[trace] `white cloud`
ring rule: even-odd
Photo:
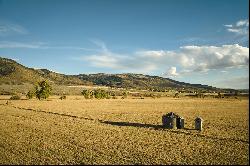
[[[226,27],[232,28],[234,26],[231,24],[227,24],[229,25],[223,25]]]
[[[241,31],[243,30],[239,29],[236,29],[228,28],[227,30],[230,32],[239,33],[243,33]]]
[[[70,50],[81,50],[93,52],[97,52],[100,50],[87,48],[82,47],[70,46],[50,46],[43,42],[27,42],[29,43],[21,42],[5,41],[0,41],[0,48],[7,48],[5,49],[12,48],[20,48],[37,49],[56,49],[63,50],[67,49]]]
[[[227,30],[228,32],[232,32],[237,34],[242,35],[248,34],[248,29],[238,28],[239,29],[233,28],[228,28]]]
[[[7,22],[2,22],[1,20],[0,25],[0,36],[6,36],[16,34],[28,34],[28,32],[25,28],[20,25],[15,24]]]
[[[247,20],[241,20],[236,23],[236,25],[237,27],[242,26],[249,26],[249,20],[245,19]]]
[[[221,59],[225,56],[224,55],[218,52],[215,52],[215,56],[219,59]]]
[[[153,50],[151,51],[137,51],[136,54],[141,56],[150,57],[157,57],[155,58],[160,57],[161,57],[167,54],[166,53],[166,52],[162,50],[157,51]]]
[[[238,35],[248,35],[249,33],[249,20],[247,19],[245,20],[240,20],[235,23],[235,25],[230,25],[232,24],[228,25],[224,25],[226,28],[227,26],[227,31],[230,32],[234,33]]]
[[[104,52],[108,52],[108,50],[104,42],[100,40],[96,39],[91,39],[90,41],[96,45],[100,47],[101,47],[102,51]]]
[[[61,49],[59,50],[63,49],[76,50],[93,51],[97,52],[99,50],[88,48],[83,47],[71,46],[45,46],[42,48],[53,49]]]
[[[190,46],[182,47],[181,49],[181,53],[185,55],[188,59],[192,59],[194,64],[189,67],[194,69],[192,70],[194,71],[205,71],[213,69],[217,69],[230,67],[243,66],[248,66],[249,58],[249,48],[240,46],[237,44],[233,45],[224,45],[220,47],[210,46]]]
[[[116,57],[111,55],[107,55],[103,54],[104,55],[92,55],[88,57],[86,57],[86,61],[87,60],[91,61],[94,66],[103,67],[112,68],[117,69],[115,68],[120,68],[119,64],[118,66],[119,61],[119,57]]]
[[[129,72],[146,73],[150,72],[158,68],[157,67],[154,63],[151,63],[142,59],[137,57],[133,57],[125,55],[116,54],[111,52],[108,50],[107,52],[103,52],[99,54],[96,54],[82,57],[81,60],[88,61],[93,66],[101,68],[106,68],[118,70],[125,72]]]
[[[164,74],[170,77],[174,77],[179,75],[180,74],[176,72],[176,70],[177,72],[176,67],[170,67],[166,74]]]
[[[30,48],[34,49],[41,48],[46,48],[44,45],[44,43],[40,42],[27,43],[13,42],[5,41],[1,41],[0,44],[0,48]]]
[[[188,57],[187,55],[183,54],[181,55],[180,56],[180,64],[185,67],[189,67],[194,65],[195,61],[193,57]]]
[[[236,68],[248,67],[249,63],[249,48],[241,46],[237,44],[232,45],[212,46],[186,46],[180,47],[180,49],[175,51],[161,50],[155,50],[137,51],[133,52],[129,55],[115,53],[106,48],[105,43],[102,47],[103,51],[99,53],[82,57],[81,59],[88,62],[91,65],[95,67],[114,69],[123,72],[137,72],[147,73],[166,70],[168,68],[170,68],[168,72],[169,75],[179,76],[180,75],[195,72],[200,72],[204,73],[213,70],[223,69],[226,70],[226,68]],[[178,66],[179,73],[176,72],[176,67],[174,69],[173,65]]]

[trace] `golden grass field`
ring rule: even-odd
[[[229,165],[234,164],[249,165],[249,117],[249,104],[248,99],[209,99],[173,98],[117,99],[87,100],[80,96],[67,96],[67,100],[59,100],[59,96],[51,96],[48,101],[39,101],[35,99],[29,100],[23,100],[9,101],[8,106],[6,103],[10,96],[0,96],[0,164],[225,164]],[[161,128],[162,122],[162,115],[169,112],[175,112],[185,118],[185,129],[165,129]],[[196,116],[200,116],[204,119],[202,132],[194,130],[194,120]]]

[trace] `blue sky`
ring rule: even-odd
[[[93,73],[126,73],[130,72],[167,77],[186,82],[206,84],[218,87],[229,88],[249,88],[249,82],[249,17],[249,1],[245,0],[21,0],[0,0],[0,56],[13,59],[26,66],[36,68],[46,68],[53,71],[66,74]]]

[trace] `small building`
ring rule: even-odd
[[[176,120],[176,123],[177,129],[183,129],[184,127],[184,118],[179,116],[178,116]]]
[[[201,132],[202,128],[203,120],[201,117],[197,117],[195,120],[195,128],[196,130],[200,130]]]
[[[176,119],[177,115],[175,113],[171,112],[167,114],[162,116],[162,119],[163,127],[169,129],[176,129]]]

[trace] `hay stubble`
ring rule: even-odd
[[[11,105],[0,105],[0,124],[1,128],[0,137],[0,163],[3,164],[246,164],[249,162],[248,153],[249,144],[248,121],[248,100],[191,99],[178,99],[164,98],[156,99],[94,100],[85,100],[81,98],[77,100],[75,96],[69,96],[66,101],[53,98],[49,101],[26,100],[12,101]],[[177,130],[164,129],[160,128],[162,114],[173,111],[185,118],[185,129]],[[201,116],[204,120],[204,130],[200,132],[193,130],[194,126],[194,117]],[[7,100],[0,100],[0,104],[5,104]]]

